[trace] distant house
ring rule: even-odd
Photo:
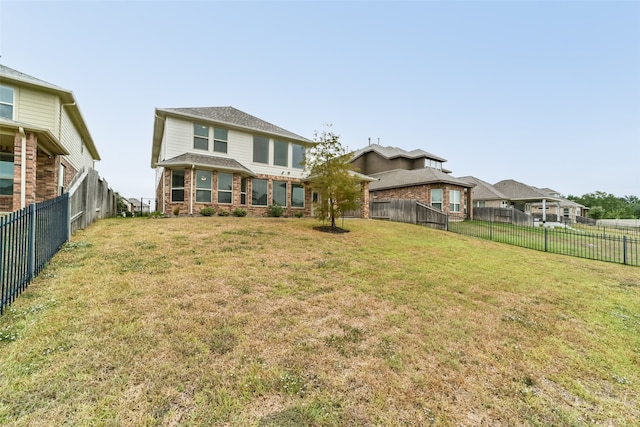
[[[95,163],[100,157],[85,123],[75,98],[72,92],[0,64],[0,212],[11,212],[25,207],[30,204],[55,197],[63,193],[77,173],[84,168],[93,168]]]
[[[495,189],[509,198],[510,205],[519,210],[528,213],[532,213],[532,205],[535,204],[540,203],[545,205],[550,202],[559,202],[560,198],[546,193],[536,188],[514,180],[508,179],[510,180],[503,180],[493,185]]]
[[[471,189],[475,185],[456,178],[450,175],[450,171],[442,167],[446,160],[420,149],[408,151],[395,147],[387,147],[376,144],[372,144],[353,153],[352,163],[362,174],[378,179],[369,184],[370,199],[415,199],[440,210],[455,217],[464,218],[471,214],[472,200]]]
[[[471,191],[474,207],[483,207],[506,208],[510,207],[510,201],[508,196],[502,193],[489,183],[473,176],[458,177],[458,179],[475,185]]]
[[[155,113],[151,165],[156,171],[156,187],[157,209],[163,213],[198,214],[203,207],[232,211],[238,208],[245,209],[250,216],[267,216],[268,205],[277,204],[283,206],[287,215],[299,212],[309,216],[312,211],[312,193],[303,183],[304,173],[303,163],[306,151],[314,142],[308,139],[232,107],[208,107],[204,108],[156,108]]]
[[[581,204],[565,198],[555,190],[547,188],[538,189],[538,190],[559,200],[553,203],[545,204],[546,214],[555,216],[557,221],[568,221],[574,223],[577,221],[577,217],[585,217],[588,208]],[[532,214],[537,217],[541,217],[543,207],[541,203],[533,203],[531,207]]]
[[[134,198],[129,198],[125,204],[129,210],[131,212],[137,215],[145,215],[150,213],[150,201],[142,201],[138,199]]]

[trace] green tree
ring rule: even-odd
[[[349,161],[351,157],[339,140],[340,136],[328,130],[319,133],[316,131],[314,137],[315,145],[309,149],[307,158],[304,163],[309,175],[310,188],[319,194],[318,204],[314,206],[314,211],[319,220],[329,218],[331,222],[331,227],[336,228],[336,220],[340,218],[345,211],[355,209],[358,205],[362,191],[360,182],[353,174],[354,170],[353,166]]]
[[[603,218],[605,214],[605,209],[601,206],[593,206],[588,212],[588,216],[593,219],[597,220]]]

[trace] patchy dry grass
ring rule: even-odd
[[[536,252],[409,225],[375,221],[346,221],[350,233],[336,235],[314,231],[312,220],[199,217],[159,219],[108,219],[78,233],[0,320],[0,425],[220,425],[225,426],[576,425],[634,425],[640,416],[640,269]]]

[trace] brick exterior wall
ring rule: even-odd
[[[436,184],[428,184],[405,187],[391,189],[375,190],[376,199],[415,199],[427,205],[431,206],[431,189],[442,189],[443,197],[442,206],[442,211],[450,215],[451,218],[465,219],[466,215],[466,210],[468,210],[468,193],[466,188],[454,185],[438,183]],[[449,212],[450,200],[449,190],[457,190],[461,192],[460,208],[460,212]]]
[[[0,212],[12,212],[22,208],[21,203],[22,196],[24,192],[26,206],[32,203],[37,203],[59,196],[58,184],[60,167],[61,163],[65,168],[64,186],[66,190],[78,171],[62,156],[56,155],[51,156],[38,149],[37,134],[29,132],[25,134],[26,149],[25,165],[22,164],[22,136],[17,130],[14,137],[13,154],[14,163],[13,196],[0,196]],[[21,185],[23,167],[25,171],[25,182],[24,189]],[[11,147],[2,147],[3,152],[9,152]]]
[[[158,210],[165,214],[174,214],[174,209],[179,207],[179,215],[199,215],[201,208],[210,207],[216,210],[227,210],[232,214],[237,207],[246,210],[248,216],[261,217],[267,216],[268,206],[252,206],[252,179],[247,177],[246,204],[241,204],[241,174],[233,173],[233,185],[232,204],[222,204],[217,202],[217,191],[218,179],[217,172],[213,170],[212,185],[212,201],[208,203],[196,202],[191,180],[192,169],[185,169],[185,193],[183,202],[171,202],[171,169],[165,168],[161,179],[156,190],[156,195],[158,199]],[[267,200],[272,200],[272,181],[287,181],[287,205],[284,209],[284,216],[291,217],[298,212],[302,212],[304,216],[310,216],[312,203],[310,190],[305,186],[305,195],[304,208],[291,207],[291,194],[292,190],[291,183],[303,184],[300,179],[282,176],[258,174],[255,179],[269,180]],[[192,174],[195,176],[195,169]]]

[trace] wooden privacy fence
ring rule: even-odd
[[[85,170],[83,169],[76,176],[69,187],[70,201],[70,233],[83,229],[97,220],[116,215],[117,211],[117,196],[114,191],[110,189],[107,182],[99,176],[99,173],[94,169]]]
[[[423,225],[444,230],[447,230],[448,216],[439,210],[424,204],[414,199],[385,199],[383,200],[374,200],[370,201],[370,209],[369,213],[371,219],[380,219],[415,224]]]
[[[473,207],[473,219],[481,221],[509,223],[511,224],[523,226],[533,226],[534,224],[533,217],[527,213],[511,208]]]
[[[97,171],[91,169],[79,173],[69,187],[69,191],[56,198],[30,205],[23,209],[0,218],[0,314],[21,294],[46,264],[70,238],[73,232],[86,227],[98,219],[115,215],[117,207],[116,195],[100,177]]]

